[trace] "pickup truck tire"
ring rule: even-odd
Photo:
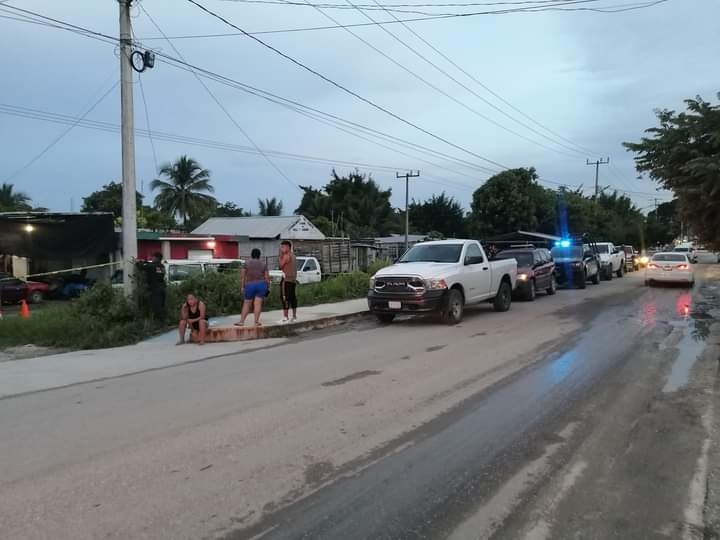
[[[587,288],[587,271],[585,271],[580,279],[579,283],[578,284],[578,288],[583,289]]]
[[[512,292],[510,284],[506,281],[502,281],[500,285],[497,293],[494,299],[493,304],[494,310],[498,312],[504,312],[509,310],[511,305],[512,297]]]
[[[557,284],[556,277],[553,275],[551,278],[550,286],[545,290],[548,295],[552,295],[556,294],[557,290]]]
[[[524,299],[527,301],[534,301],[536,298],[536,287],[535,280],[530,280],[528,291],[527,291]]]
[[[28,299],[29,303],[35,304],[40,303],[44,300],[44,295],[42,291],[35,291],[30,294]]]
[[[395,314],[391,313],[376,313],[376,316],[379,323],[384,324],[391,324],[395,318]]]
[[[464,310],[464,299],[462,293],[456,289],[450,289],[445,300],[440,316],[441,322],[450,325],[458,324],[462,321]]]
[[[594,285],[598,285],[600,282],[600,278],[599,271],[592,276],[591,281]]]
[[[624,269],[625,263],[623,262],[617,271],[617,276],[618,278],[622,278],[624,274]]]
[[[613,279],[613,274],[612,265],[610,264],[605,271],[605,280],[610,281]]]

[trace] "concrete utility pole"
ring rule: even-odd
[[[404,178],[406,183],[405,204],[405,253],[409,248],[409,242],[408,238],[409,234],[409,178],[415,178],[420,176],[420,171],[413,172],[412,170],[403,175],[396,173],[396,178],[399,179]]]
[[[137,256],[136,180],[135,171],[133,81],[133,74],[131,62],[132,48],[132,39],[130,9],[132,0],[118,0],[119,7],[120,39],[121,112],[122,180],[122,237],[124,290],[126,295],[131,295],[134,290],[134,283],[131,276],[134,272],[133,264]]]
[[[597,203],[597,199],[599,192],[599,166],[609,164],[610,160],[609,157],[605,160],[601,159],[594,162],[587,160],[587,165],[594,165],[596,169],[595,174],[595,190],[594,195],[595,203]]]

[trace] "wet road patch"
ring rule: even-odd
[[[378,375],[382,373],[382,371],[374,370],[366,370],[357,372],[338,379],[333,380],[322,383],[322,386],[336,386],[340,385],[356,380],[375,375]]]

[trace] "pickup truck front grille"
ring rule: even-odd
[[[416,277],[384,277],[382,278],[377,278],[375,282],[375,291],[380,292],[396,293],[405,292],[420,292],[424,290],[424,281]]]

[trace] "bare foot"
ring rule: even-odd
[[[244,325],[244,321],[242,321],[234,323],[234,327],[235,326],[243,327]]]
[[[180,340],[176,343],[176,347],[177,346],[185,344],[185,341],[184,340]]]
[[[200,341],[198,344],[202,346],[203,345],[206,343],[204,341]]]

